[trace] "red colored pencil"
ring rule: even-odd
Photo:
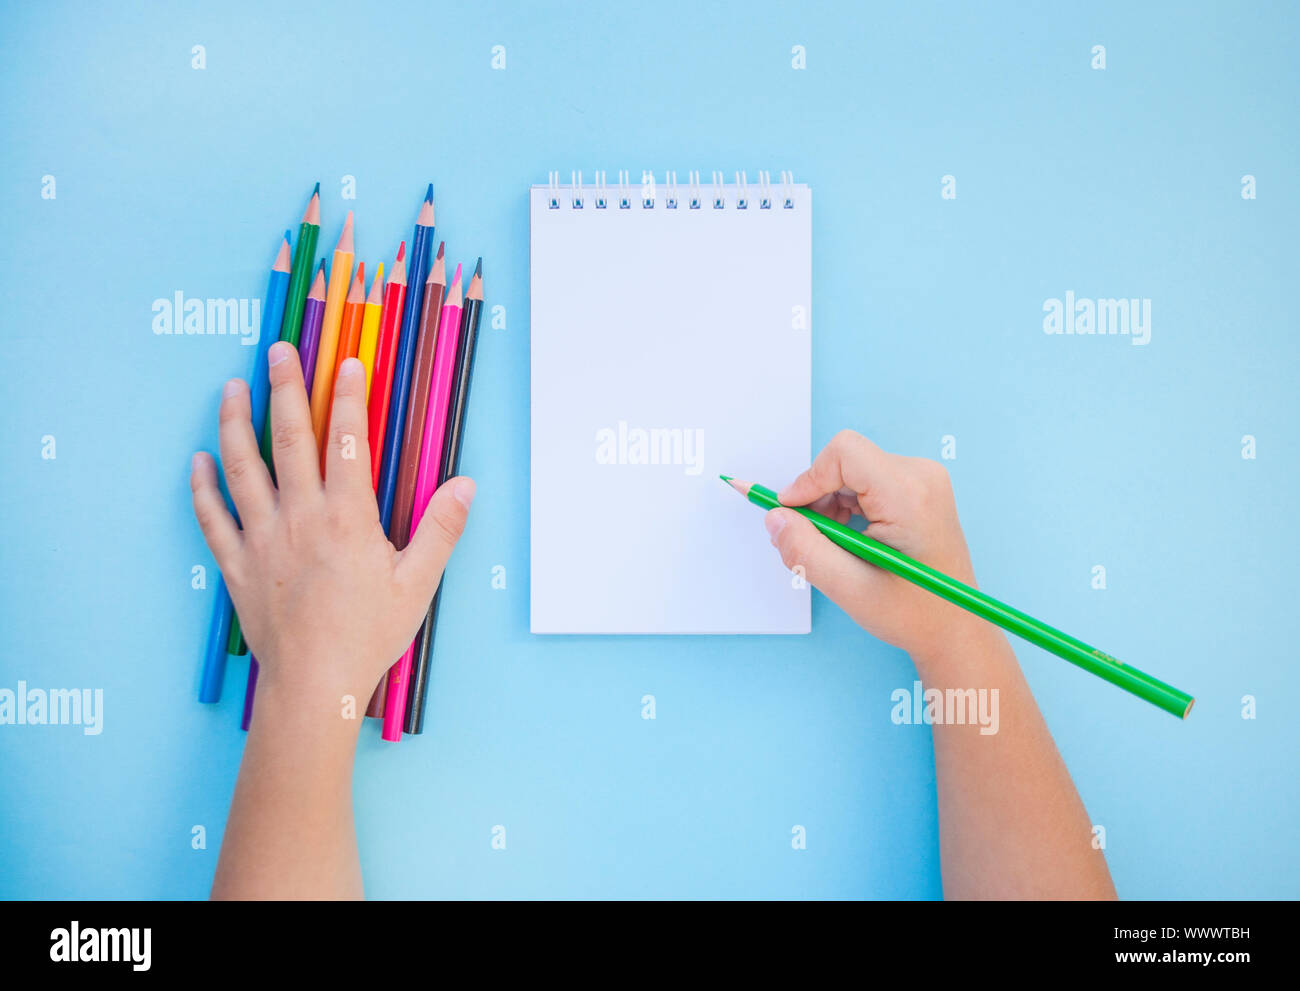
[[[406,288],[405,243],[403,240],[385,290],[380,330],[375,359],[375,368],[368,399],[369,441],[372,465],[372,485],[377,493],[382,462],[384,440],[392,388]],[[387,677],[380,679],[367,706],[366,715],[372,718],[382,718]]]
[[[372,464],[372,486],[378,490],[383,444],[391,396],[393,376],[406,288],[405,241],[400,246],[393,269],[386,284],[381,325],[375,360],[375,369],[368,402],[369,442]]]

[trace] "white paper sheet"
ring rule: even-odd
[[[676,209],[668,209],[662,190],[648,209],[634,190],[629,208],[621,210],[616,190],[600,210],[590,187],[584,189],[582,210],[572,207],[570,187],[560,187],[560,207],[551,208],[551,186],[531,188],[531,632],[601,634],[753,634],[810,632],[809,589],[783,566],[763,527],[763,512],[718,479],[721,472],[779,489],[810,462],[811,310],[811,191],[805,185],[792,186],[793,208],[785,208],[783,187],[774,187],[771,208],[761,209],[752,186],[746,210],[737,208],[737,187],[724,186],[725,207],[715,208],[710,184],[698,210],[680,193]]]

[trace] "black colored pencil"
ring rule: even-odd
[[[466,292],[456,359],[456,374],[451,394],[447,433],[444,439],[442,466],[438,480],[439,485],[458,474],[459,463],[483,301],[482,262],[480,257]],[[430,661],[440,599],[441,582],[427,612],[411,671],[403,730],[410,735],[422,733],[428,686]]]

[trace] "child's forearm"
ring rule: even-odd
[[[288,695],[275,684],[259,684],[255,714],[245,750],[211,894],[214,899],[361,899],[363,890],[352,812],[352,767],[360,720],[342,718],[339,698],[310,701],[301,694]]]
[[[914,657],[925,688],[997,691],[996,733],[981,733],[981,725],[936,723],[933,727],[944,894],[949,898],[1005,898],[1086,899],[1115,898],[1115,891],[1102,851],[1093,847],[1090,821],[1004,634],[975,617],[960,617],[952,625],[957,634],[935,655]]]
[[[334,389],[323,476],[297,349],[282,340],[268,349],[269,419],[275,480],[264,465],[252,423],[249,389],[238,379],[226,383],[220,413],[220,439],[227,486],[240,519],[233,518],[221,494],[215,462],[207,453],[194,456],[191,478],[196,516],[225,579],[249,642],[262,662],[254,715],[212,890],[215,898],[360,898],[363,892],[352,817],[351,770],[360,722],[354,710],[415,637],[450,554],[465,525],[476,487],[470,478],[452,477],[432,495],[418,527],[403,551],[397,551],[384,533],[371,480],[365,369],[357,358],[347,357],[339,367]]]

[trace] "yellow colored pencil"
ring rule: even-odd
[[[311,392],[310,407],[314,434],[319,449],[324,449],[330,402],[332,392],[341,319],[345,301],[353,280],[354,247],[353,232],[353,213],[349,211],[333,256]]]
[[[382,312],[382,304],[384,292],[384,264],[380,262],[370,291],[365,303],[361,336],[357,355],[364,365],[366,380],[366,397],[368,402],[376,355]]]

